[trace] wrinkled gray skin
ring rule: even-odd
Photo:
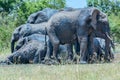
[[[71,8],[71,7],[66,7],[59,10],[51,9],[51,8],[46,8],[41,11],[39,11],[30,15],[28,18],[27,23],[31,23],[31,24],[37,24],[37,23],[41,23],[41,20],[42,20],[42,22],[45,22],[46,20],[42,19],[43,17],[42,16],[45,16],[46,18],[44,18],[49,20],[51,17],[52,16],[58,12],[60,12],[60,11],[72,11],[76,9]],[[73,56],[73,55],[71,55],[73,52],[71,52],[72,50],[69,49],[71,47],[69,47],[69,44],[67,45],[68,47],[67,47],[67,53],[69,53],[70,56]],[[42,15],[43,13],[45,13],[45,15]],[[52,44],[49,45],[52,47]],[[51,52],[52,48],[50,49]],[[48,54],[49,54],[49,51]],[[41,14],[41,15],[40,15]],[[39,15],[39,16],[38,15]],[[41,15],[42,15],[42,16]],[[66,46],[66,45],[65,45]]]
[[[79,55],[81,55],[80,61],[82,62],[80,63],[86,63],[86,60],[84,59],[84,55],[86,51],[87,47],[87,43],[88,35],[90,35],[96,27],[97,22],[98,18],[97,20],[97,15],[99,15],[99,10],[95,8],[85,8],[87,9],[83,9],[72,11],[63,11],[53,15],[48,22],[48,25],[47,32],[51,42],[52,42],[53,48],[53,57],[56,59],[58,59],[58,55],[57,54],[58,48],[60,44],[67,44],[67,43],[69,44],[73,42],[74,42],[77,38],[80,45],[80,51]],[[47,55],[45,59],[47,59],[50,57],[48,56]],[[73,15],[74,14],[76,15]]]
[[[100,13],[98,16],[98,20],[99,19],[97,22],[97,26],[95,31],[93,32],[95,33],[90,34],[88,37],[88,47],[87,52],[88,50],[89,54],[85,54],[91,56],[93,55],[93,49],[94,51],[93,47],[94,49],[93,41],[93,37],[99,37],[105,39],[105,56],[104,56],[106,61],[110,61],[109,60],[114,58],[114,56],[110,48],[112,48],[108,45],[112,45],[110,46],[114,47],[114,43],[113,45],[112,40],[110,37],[110,30],[109,23],[107,17],[107,15],[105,13],[101,12]],[[77,43],[76,41],[75,48],[76,53],[78,53],[80,50],[78,41]]]
[[[12,35],[11,42],[11,52],[15,51],[14,50],[14,48],[15,42],[19,40],[20,38],[31,35],[32,34],[37,33],[45,35],[46,34],[46,30],[45,30],[47,22],[42,22],[44,23],[34,24],[24,24],[20,26],[15,29]]]
[[[38,12],[31,14],[28,18],[27,23],[31,23],[32,24],[45,22],[49,19],[48,18],[46,15],[48,15],[46,13],[42,11],[38,11]]]
[[[98,37],[93,39],[95,40],[93,41],[94,45],[94,49],[97,54],[97,59],[101,60],[99,59],[102,57],[100,56],[105,55],[105,39],[103,39]],[[110,49],[109,53],[111,53],[114,54],[112,50],[113,50],[113,48],[111,44],[109,45]],[[112,52],[110,52],[110,51],[111,51]],[[114,57],[114,56],[113,55],[113,57]]]
[[[46,48],[47,49],[44,43],[36,40],[31,40],[33,41],[30,41],[24,45],[18,50],[14,52],[14,53],[7,57],[7,59],[1,63],[13,64],[11,63],[20,64],[35,63],[37,62],[34,62],[35,60],[34,61],[35,55],[39,54],[38,58],[39,56],[39,61],[40,63],[42,59],[43,60],[45,56],[46,52]]]
[[[101,59],[104,55],[105,51],[105,40],[101,38],[95,38],[93,39],[94,51],[97,55],[95,56],[97,56],[97,60],[101,61]]]
[[[20,39],[19,40],[16,45],[15,50],[16,52],[18,50],[23,46],[30,41],[35,40],[36,40],[41,43],[41,42],[45,43],[45,41],[47,41],[46,46],[47,44],[47,49],[50,53],[50,56],[52,56],[53,49],[51,48],[53,48],[51,43],[48,39],[48,36],[45,37],[45,35],[37,34],[32,34],[32,35],[24,37]],[[65,45],[60,45],[60,47],[58,53],[60,54],[61,53],[65,53],[67,49],[66,49]],[[37,56],[36,58],[38,58]],[[37,61],[38,61],[38,60],[37,59]]]
[[[70,7],[66,7],[64,8],[63,8],[59,10],[48,8],[46,8],[40,11],[36,12],[32,14],[28,17],[27,23],[35,24],[48,21],[51,17],[52,16],[58,12],[63,11],[71,11],[76,10]]]
[[[54,9],[48,8],[46,8],[41,11],[39,11],[30,15],[28,18],[27,23],[35,24],[48,21],[52,15],[53,15],[59,11]]]
[[[45,41],[49,42],[48,41],[48,36],[45,37],[45,35],[43,35],[36,33],[37,34],[33,34],[22,38],[18,40],[17,45],[16,43],[15,51],[19,50],[20,48],[28,42],[34,40],[36,40],[41,43],[41,42],[45,43]],[[46,40],[45,40],[45,39],[46,39]]]
[[[96,37],[100,37],[104,39],[105,39],[105,60],[108,61],[111,59],[113,59],[113,53],[112,53],[110,48],[111,48],[109,45],[113,46],[114,45],[111,38],[110,31],[109,22],[106,14],[102,12],[100,12],[100,16],[101,16],[99,19],[98,23],[96,24],[98,25],[96,29],[95,34]]]

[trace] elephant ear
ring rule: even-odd
[[[46,22],[48,19],[47,14],[45,13],[46,12],[41,11],[37,12],[37,15],[35,17],[35,24],[43,22]]]
[[[100,12],[100,16],[99,21],[101,22],[108,23],[108,18],[106,14],[102,12]]]
[[[95,30],[97,26],[97,22],[99,18],[100,11],[98,9],[94,8],[90,9],[91,22],[92,27],[93,27]]]

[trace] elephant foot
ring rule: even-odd
[[[66,62],[66,64],[72,64],[73,62],[73,60],[69,59],[67,59]]]
[[[41,62],[42,64],[51,65],[50,61],[51,60],[46,58],[42,61]]]
[[[51,56],[51,59],[60,63],[61,63],[61,57],[59,56],[57,57]]]
[[[57,59],[46,59],[44,60],[40,63],[47,65],[56,65],[60,64],[61,61],[59,59],[55,60]]]

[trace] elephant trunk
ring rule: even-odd
[[[12,40],[11,43],[11,51],[13,54],[14,50],[15,40]]]
[[[106,35],[109,40],[112,41],[111,37],[109,36],[107,32],[106,31]]]

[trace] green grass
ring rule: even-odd
[[[9,65],[0,66],[0,80],[120,80],[120,65],[119,63],[115,64],[117,63],[111,63],[109,64],[93,64],[79,65],[81,64],[75,65],[51,65],[51,66],[36,64],[36,65],[31,64],[27,65],[11,65],[7,66]]]

